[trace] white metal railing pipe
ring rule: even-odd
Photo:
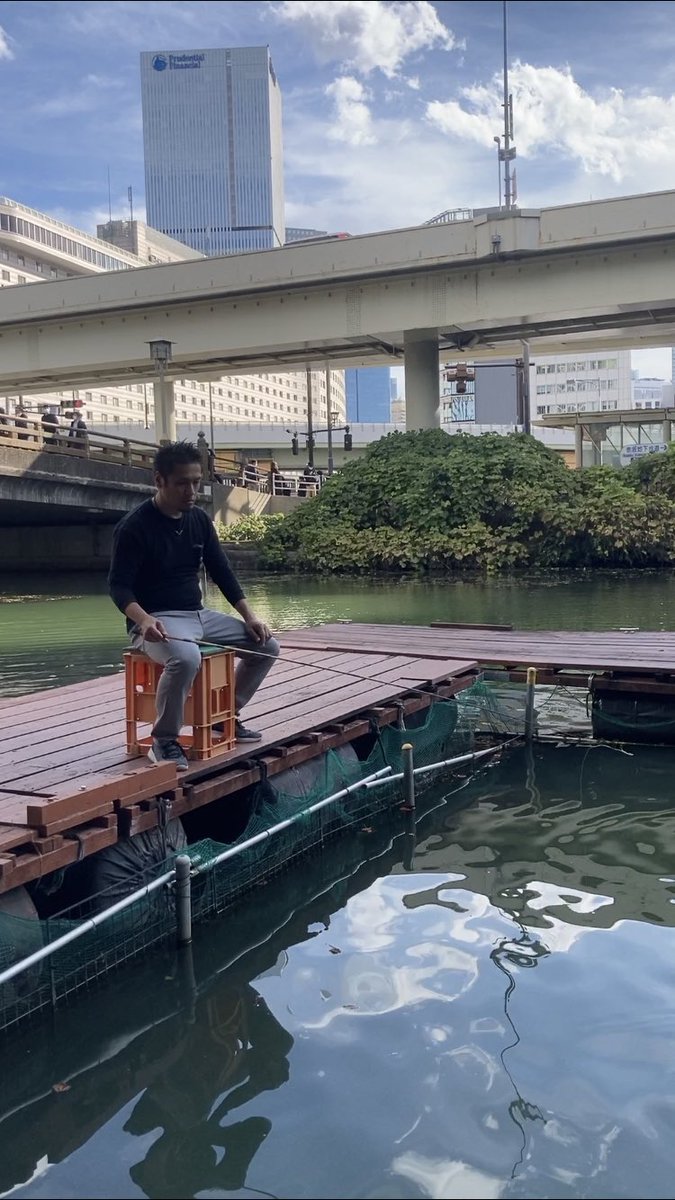
[[[195,864],[195,871],[206,871],[250,848],[262,842],[296,823],[304,817],[314,813],[357,790],[367,787],[371,782],[379,780],[385,783],[384,776],[390,776],[391,766],[383,768],[305,809],[282,821],[237,845],[229,848],[205,864]]]
[[[101,912],[85,920],[75,928],[0,972],[0,986],[40,963],[61,949],[84,936],[145,897],[174,881],[177,873],[174,868]],[[227,849],[205,864],[193,863],[193,874],[204,872],[235,856],[291,826],[306,816],[312,814],[346,796],[377,781],[386,782],[384,777],[391,776],[391,767],[387,766],[323,799],[310,807],[233,847]]]
[[[91,917],[87,918],[74,929],[44,946],[0,973],[0,986],[49,957],[59,950],[100,926],[116,915],[130,907],[137,901],[170,883],[175,877],[175,870],[172,869],[116,903]]]
[[[441,761],[414,769],[413,773],[415,777],[441,768],[464,764],[496,753],[503,748],[503,744],[483,750]],[[390,776],[385,780],[376,780],[364,782],[364,786],[369,790],[381,785],[382,783],[397,782],[404,779],[404,771]]]

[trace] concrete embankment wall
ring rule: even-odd
[[[18,526],[0,529],[0,540],[2,544],[0,555],[0,573],[21,572],[77,571],[84,570],[103,571],[108,569],[112,542],[113,524],[98,525],[56,526],[48,527]]]
[[[213,518],[220,521],[225,525],[234,523],[243,517],[254,514],[261,515],[273,515],[278,514],[287,515],[306,501],[297,497],[273,496],[267,493],[262,493],[237,486],[227,487],[215,484],[213,491]]]
[[[114,524],[110,523],[33,525],[24,524],[6,525],[0,529],[0,574],[15,572],[77,571],[81,570],[106,571],[109,565]],[[293,497],[274,497],[237,487],[227,488],[215,485],[213,497],[213,518],[227,526],[252,513],[287,513],[303,501]],[[236,570],[255,570],[257,563],[257,553],[254,548],[229,544],[224,547]]]

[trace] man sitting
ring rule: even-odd
[[[154,458],[156,494],[122,519],[115,529],[109,583],[111,598],[127,619],[127,628],[132,636],[132,646],[164,666],[157,692],[157,717],[152,732],[151,761],[174,761],[178,770],[186,770],[188,764],[178,739],[183,722],[185,701],[201,662],[198,640],[224,645],[243,652],[235,677],[236,741],[258,742],[262,735],[244,727],[238,715],[263,681],[280,650],[266,623],[255,615],[221,547],[209,517],[196,503],[202,477],[200,453],[195,445],[184,441],[161,446]],[[202,564],[241,619],[203,607],[198,575]]]

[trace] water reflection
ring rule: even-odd
[[[672,750],[637,749],[633,757],[597,750],[536,748],[508,754],[444,805],[440,792],[420,797],[416,831],[397,812],[385,821],[374,820],[270,884],[212,926],[198,930],[193,966],[170,955],[135,968],[59,1017],[52,1034],[45,1024],[3,1046],[3,1106],[0,1110],[0,1188],[27,1197],[80,1194],[160,1197],[262,1193],[290,1197],[584,1197],[670,1196],[675,1165],[675,1026],[672,960],[674,823],[670,799]]]
[[[269,1090],[281,1087],[289,1077],[288,1055],[294,1040],[272,1014],[259,993],[249,983],[238,987],[222,986],[197,1002],[194,1023],[182,1028],[170,1054],[160,1059],[160,1068],[135,1105],[123,1129],[137,1138],[161,1130],[141,1160],[130,1166],[129,1175],[148,1198],[183,1197],[207,1190],[237,1190],[244,1187],[252,1160],[272,1128],[272,1122],[262,1115],[233,1119],[236,1111]]]
[[[490,959],[506,978],[507,982],[504,998],[504,1014],[515,1039],[501,1049],[500,1056],[502,1066],[512,1085],[515,1095],[508,1108],[510,1117],[519,1130],[522,1137],[522,1143],[519,1155],[512,1168],[511,1178],[515,1177],[524,1160],[527,1145],[526,1122],[539,1120],[545,1124],[546,1118],[538,1106],[525,1100],[521,1094],[506,1059],[506,1054],[520,1044],[521,1038],[509,1010],[509,1003],[516,986],[515,968],[535,968],[541,959],[551,953],[540,940],[532,938],[526,928],[521,928],[521,934],[516,939],[502,939],[490,954]]]

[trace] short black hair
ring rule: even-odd
[[[159,446],[154,458],[154,471],[166,480],[176,467],[196,463],[201,465],[201,455],[199,450],[193,443],[186,441],[180,441]]]

